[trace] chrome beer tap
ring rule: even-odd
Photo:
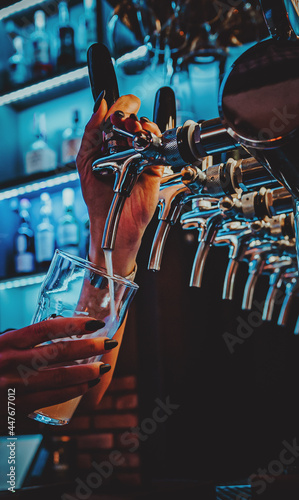
[[[179,217],[184,204],[191,198],[191,193],[189,189],[181,180],[181,175],[177,173],[176,174],[168,175],[162,178],[160,188],[160,196],[158,205],[159,209],[159,222],[152,245],[149,260],[148,269],[156,271],[160,271],[161,262],[165,243],[171,226],[175,224]]]
[[[298,271],[296,267],[292,270],[288,270],[283,277],[283,281],[285,285],[285,297],[281,307],[279,316],[277,324],[280,326],[284,326],[287,324],[287,320],[295,297],[299,292],[299,286]]]
[[[224,281],[222,297],[225,300],[232,300],[236,275],[239,267],[239,263],[243,258],[247,248],[248,242],[248,238],[252,237],[252,231],[248,225],[240,222],[235,222],[230,224],[226,233],[225,229],[219,236],[216,237],[215,246],[226,244],[229,246],[228,264],[227,267]]]
[[[213,245],[216,238],[218,232],[222,225],[223,221],[223,215],[220,210],[207,219],[201,239],[198,246],[197,251],[195,256],[191,273],[190,284],[191,287],[201,287],[204,270],[205,266],[208,256],[210,250]]]
[[[292,257],[283,256],[279,257],[277,256],[273,256],[269,258],[268,263],[264,267],[263,274],[269,274],[269,287],[268,291],[264,305],[262,317],[263,321],[271,321],[273,315],[275,302],[276,302],[278,292],[282,285],[283,281],[283,277],[286,271],[293,263]]]

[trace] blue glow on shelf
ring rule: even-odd
[[[1,9],[0,14],[0,20],[2,20],[11,16],[15,14],[19,13],[32,7],[34,7],[40,4],[45,3],[45,0],[22,0],[14,4],[5,8]]]
[[[45,277],[45,273],[44,275],[31,276],[13,279],[1,282],[0,283],[0,291],[2,290],[6,290],[18,288],[25,287],[42,283]]]
[[[56,77],[29,86],[22,89],[11,92],[0,97],[0,106],[10,104],[15,102],[20,101],[43,92],[54,89],[72,82],[78,81],[88,77],[88,69],[86,65],[85,67],[78,69]]]
[[[79,177],[78,172],[73,172],[68,174],[60,175],[56,177],[30,183],[15,188],[7,189],[1,192],[0,193],[0,201],[9,199],[39,191],[44,189],[53,187],[65,184],[73,181],[77,181]]]

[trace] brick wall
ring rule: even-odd
[[[112,381],[97,410],[89,411],[80,406],[69,424],[61,427],[48,426],[28,420],[23,428],[19,429],[18,433],[41,433],[48,436],[68,436],[74,441],[76,449],[76,473],[83,481],[94,469],[92,464],[94,460],[100,466],[104,466],[106,477],[102,484],[137,486],[141,485],[141,469],[139,448],[132,452],[132,440],[130,441],[131,430],[138,425],[138,411],[137,382],[134,375],[119,377],[115,377]]]

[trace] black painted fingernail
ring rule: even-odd
[[[114,348],[118,345],[118,341],[111,339],[113,340],[108,339],[110,340],[106,340],[104,343],[105,350],[109,350]]]
[[[146,117],[142,117],[141,116],[140,121],[143,121],[148,123],[151,121]]]
[[[130,118],[136,120],[134,121],[138,121],[138,118],[136,114],[132,113],[131,115],[130,113]]]
[[[96,331],[103,328],[105,325],[105,323],[103,321],[99,320],[90,320],[86,322],[85,327],[86,330],[92,332]]]
[[[95,386],[99,383],[101,379],[99,378],[97,378],[88,382],[88,387],[91,388]]]
[[[114,115],[118,117],[123,118],[125,117],[125,113],[124,112],[120,110],[116,110],[114,113]]]
[[[101,375],[109,371],[110,371],[111,367],[111,365],[109,364],[104,364],[100,366],[100,375]]]
[[[106,92],[104,89],[99,95],[96,100],[94,106],[93,111],[95,114],[98,110],[102,101],[106,94]]]

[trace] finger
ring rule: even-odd
[[[125,119],[124,123],[126,130],[132,133],[134,133],[138,132],[142,130],[142,127],[137,117],[133,112],[129,117]]]
[[[59,338],[70,337],[76,335],[80,335],[89,334],[98,330],[105,326],[104,322],[90,317],[87,319],[83,317],[73,318],[66,318],[58,317],[58,318],[42,321],[23,328],[5,333],[0,338],[0,344],[1,348],[12,347],[16,349],[23,349],[35,346],[44,342]]]
[[[136,96],[132,94],[128,94],[128,95],[121,96],[113,105],[109,110],[105,116],[105,120],[116,111],[122,111],[127,117],[132,114],[137,114],[140,108],[141,103],[140,99]]]
[[[98,356],[107,352],[105,344],[109,339],[102,337],[80,340],[75,340],[56,342],[43,346],[36,347],[34,350],[25,350],[21,352],[18,358],[18,365],[15,360],[10,361],[18,368],[19,365],[27,366],[35,370],[48,367],[50,365],[89,358]]]
[[[96,379],[103,375],[103,371],[109,371],[110,365],[99,362],[89,364],[70,366],[65,366],[57,368],[51,368],[44,370],[35,371],[31,375],[25,378],[12,381],[18,392],[18,394],[27,393],[38,392],[42,390],[61,389],[72,386],[76,383],[77,384],[87,383]]]
[[[73,399],[82,395],[88,391],[89,387],[88,383],[83,383],[66,388],[49,390],[23,396],[18,399],[18,414],[27,414],[42,408],[62,403],[69,400]]]
[[[159,128],[155,123],[150,121],[149,119],[145,117],[141,117],[140,120],[141,125],[144,130],[147,130],[153,133],[158,136],[161,136],[162,134]]]

